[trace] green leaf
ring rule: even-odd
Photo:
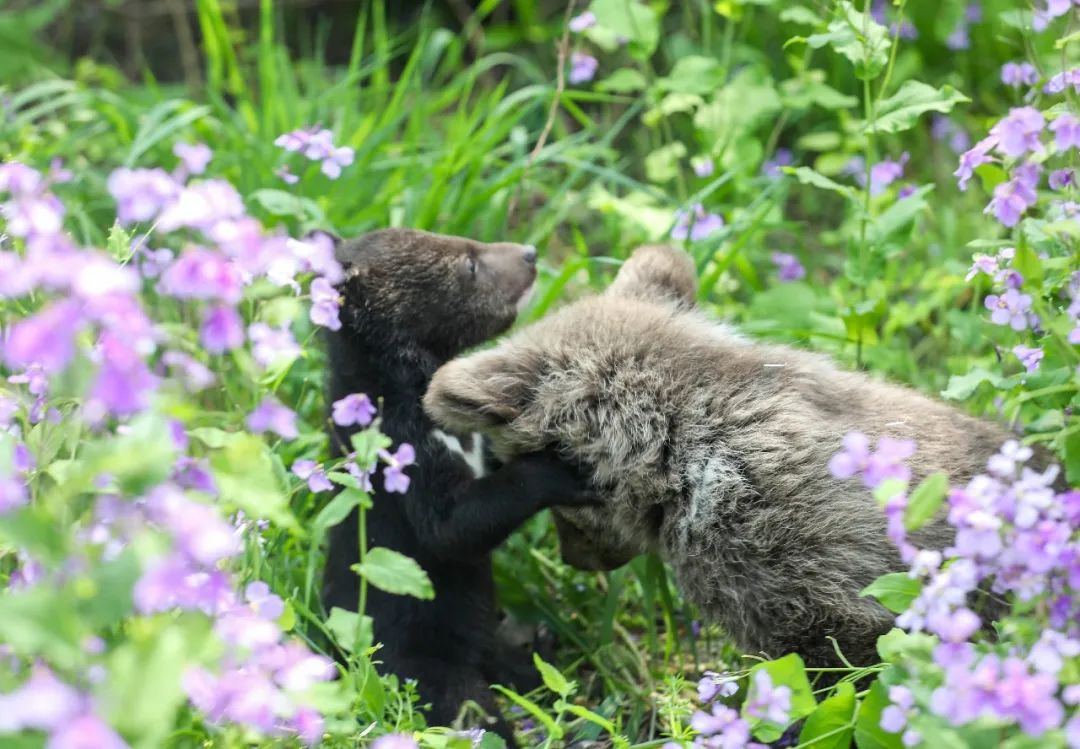
[[[301,221],[306,221],[314,223],[321,223],[325,216],[317,204],[310,200],[279,189],[264,188],[254,191],[247,198],[259,205],[264,211],[275,216],[295,217]]]
[[[663,120],[673,114],[684,112],[690,112],[703,104],[703,99],[696,94],[673,92],[664,96],[655,107],[651,108],[642,114],[642,122],[649,127],[655,127]]]
[[[905,491],[907,487],[907,481],[894,478],[887,478],[878,485],[873,491],[873,496],[879,503],[883,505],[898,494]]]
[[[964,400],[970,397],[983,382],[988,382],[995,388],[1000,386],[1003,380],[1001,375],[980,368],[976,368],[964,375],[952,375],[945,390],[940,393],[942,397],[949,400]]]
[[[355,460],[358,465],[365,468],[375,464],[378,459],[378,452],[391,447],[393,443],[391,439],[381,432],[374,426],[362,431],[354,433],[350,436],[350,441],[356,454]]]
[[[949,490],[949,478],[944,472],[936,472],[929,475],[911,492],[904,513],[904,525],[907,530],[911,531],[922,527],[933,518],[942,504]]]
[[[856,10],[851,3],[846,1],[839,4],[839,16],[828,25],[826,33],[813,35],[805,40],[808,45],[815,49],[828,45],[847,58],[853,63],[857,77],[861,79],[873,79],[881,72],[887,62],[891,41],[887,28],[876,22],[868,15]]]
[[[857,705],[854,686],[849,682],[841,682],[837,686],[834,694],[820,703],[815,711],[809,715],[800,734],[799,744],[811,742],[816,749],[844,749],[849,746],[854,732],[854,721]]]
[[[849,109],[858,105],[858,98],[844,94],[827,84],[825,71],[816,69],[805,71],[800,77],[788,79],[780,84],[781,99],[786,107],[796,109],[805,109],[814,106],[829,110]]]
[[[4,542],[12,547],[24,550],[34,559],[50,562],[56,562],[63,558],[66,542],[65,537],[57,526],[39,505],[31,505],[0,514],[0,541]]]
[[[855,191],[852,187],[843,185],[807,167],[783,167],[783,171],[796,177],[800,183],[807,184],[838,193],[849,199],[854,199],[855,195]]]
[[[500,685],[492,685],[492,688],[499,692],[512,702],[522,708],[543,725],[551,738],[557,740],[562,738],[564,734],[563,728],[542,708],[530,700]]]
[[[858,749],[902,749],[901,733],[892,734],[885,731],[880,727],[881,713],[890,703],[886,688],[878,678],[872,685],[867,695],[859,706],[855,729],[855,742]]]
[[[423,599],[433,599],[435,594],[428,575],[416,561],[396,551],[383,547],[376,547],[367,551],[362,562],[351,567],[370,583],[385,592],[401,595],[409,595]]]
[[[140,567],[134,550],[128,548],[116,557],[98,564],[93,570],[91,577],[92,585],[88,587],[89,597],[76,602],[81,614],[90,626],[99,630],[107,629],[123,621],[130,613],[133,607],[132,595],[134,586],[140,574]]]
[[[882,243],[896,233],[905,228],[913,221],[916,216],[926,208],[927,204],[925,196],[934,190],[934,185],[924,185],[908,196],[895,201],[870,223],[868,234],[872,243]]]
[[[779,15],[779,19],[784,22],[817,27],[824,23],[823,19],[813,11],[806,7],[797,5],[784,8]]]
[[[630,93],[644,90],[648,84],[642,72],[632,68],[620,68],[606,78],[599,81],[595,84],[595,88],[600,91],[616,93]]]
[[[1066,478],[1070,486],[1076,486],[1080,485],[1080,431],[1074,431],[1065,437],[1065,446],[1064,444]]]
[[[908,658],[928,655],[936,642],[935,638],[924,633],[909,633],[896,627],[879,637],[876,645],[878,653],[885,662],[898,663]]]
[[[970,102],[969,98],[947,84],[939,89],[916,80],[907,80],[896,93],[880,102],[874,120],[863,124],[863,133],[895,133],[904,131],[913,127],[921,115],[931,111],[947,113],[958,103]]]
[[[636,0],[593,0],[589,8],[596,17],[597,26],[615,35],[626,38],[640,57],[650,57],[655,50],[659,40],[660,30],[659,19],[655,11],[647,5]]]
[[[921,591],[922,585],[921,581],[909,577],[907,573],[901,572],[884,574],[860,592],[860,596],[871,596],[877,599],[881,604],[894,613],[900,613],[904,612]]]
[[[371,647],[373,643],[373,619],[369,616],[361,616],[355,612],[333,606],[326,623],[327,627],[333,635],[338,646],[349,653],[362,652]]]
[[[568,681],[558,670],[543,660],[538,653],[533,652],[533,660],[535,665],[542,677],[545,686],[550,690],[561,697],[566,698],[576,690],[576,686],[573,681]]]
[[[368,494],[360,489],[346,488],[341,491],[319,511],[312,524],[314,529],[318,532],[324,532],[342,522],[355,507],[362,506],[367,508],[372,505]]]
[[[1036,288],[1041,286],[1043,277],[1043,268],[1041,260],[1032,248],[1027,242],[1020,242],[1016,248],[1015,254],[1011,264],[1024,278],[1025,284]]]
[[[688,55],[678,59],[667,77],[658,79],[656,84],[661,90],[684,93],[697,94],[707,94],[719,88],[723,84],[725,76],[724,69],[716,58],[697,55]]]
[[[750,694],[755,692],[755,674],[760,671],[768,673],[774,686],[787,686],[792,690],[791,707],[788,723],[782,725],[765,721],[755,716],[744,716],[751,726],[754,736],[765,742],[774,742],[782,736],[786,727],[808,715],[816,709],[817,704],[807,677],[804,664],[800,656],[793,653],[776,660],[759,663],[752,668],[749,674]]]
[[[210,464],[222,501],[242,509],[249,517],[267,519],[282,527],[299,528],[289,508],[285,493],[274,472],[274,466],[269,447],[260,439],[243,432],[227,443],[223,449],[214,452],[210,458]]]
[[[614,737],[616,734],[616,728],[614,723],[606,718],[582,706],[562,700],[557,700],[554,705],[556,710],[569,712],[581,718],[598,726],[609,733]]]
[[[85,623],[78,615],[68,591],[52,586],[37,585],[17,591],[6,590],[0,598],[0,641],[10,646],[17,654],[35,658],[44,657],[54,664],[63,668],[72,666],[82,659],[81,645],[86,634]]]
[[[659,184],[675,178],[679,173],[679,161],[688,154],[686,147],[680,142],[675,142],[655,150],[647,155],[644,160],[646,175],[650,181]]]
[[[201,442],[206,446],[213,449],[219,449],[225,446],[237,438],[239,434],[212,427],[201,427],[188,430],[188,435],[192,438],[196,439]]]

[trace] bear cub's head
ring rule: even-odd
[[[671,368],[685,368],[684,346],[667,334],[670,321],[693,309],[697,284],[694,262],[686,253],[671,247],[656,245],[637,248],[604,293],[574,303],[507,338],[493,348],[453,360],[436,371],[424,399],[424,408],[436,423],[454,431],[487,433],[496,454],[503,459],[551,446],[588,468],[600,505],[553,509],[563,559],[582,569],[612,569],[657,546],[664,513],[661,500],[673,483],[663,451],[670,429],[670,415],[664,410],[665,394],[679,378]]]
[[[336,254],[346,271],[346,280],[339,286],[344,298],[342,321],[346,327],[378,342],[391,337],[414,344],[444,359],[508,330],[527,301],[536,277],[536,248],[508,242],[490,243],[410,229],[384,229],[337,244]]]

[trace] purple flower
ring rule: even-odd
[[[1041,151],[1040,135],[1045,124],[1045,119],[1040,111],[1030,106],[1011,108],[1008,115],[997,123],[990,131],[990,135],[997,138],[997,147],[1007,157],[1019,157],[1030,151]]]
[[[747,746],[750,739],[750,728],[748,723],[739,717],[739,713],[735,710],[727,707],[720,703],[714,703],[710,714],[699,710],[692,715],[690,721],[691,727],[703,736],[708,738],[707,746],[719,749],[740,749]]]
[[[974,170],[981,165],[995,160],[989,154],[990,150],[998,144],[996,136],[991,135],[977,143],[972,148],[961,155],[958,169],[953,173],[958,179],[958,187],[963,191],[967,189],[968,183],[974,174]]]
[[[112,729],[103,721],[94,714],[88,712],[81,715],[54,731],[46,745],[46,749],[128,749],[129,745]]]
[[[597,21],[595,14],[590,11],[586,11],[569,20],[568,26],[569,30],[574,33],[580,33],[594,26]]]
[[[197,392],[205,389],[214,383],[215,379],[213,373],[204,365],[192,357],[184,353],[176,351],[166,351],[161,358],[161,365],[173,371],[174,376],[178,376],[184,387],[192,392]]]
[[[782,282],[789,282],[798,280],[806,276],[806,272],[799,259],[794,255],[789,253],[773,252],[770,258],[777,267],[777,273],[778,279]]]
[[[107,181],[107,189],[117,203],[117,217],[121,224],[127,225],[132,223],[148,221],[154,218],[179,195],[181,187],[164,169],[133,169],[121,168],[112,172]]]
[[[223,180],[205,180],[193,185],[185,186],[175,200],[164,208],[158,221],[158,228],[164,231],[172,231],[179,228],[193,228],[208,231],[219,222],[240,218],[245,215],[243,200],[232,184]]]
[[[200,333],[200,340],[208,353],[218,354],[237,348],[244,343],[244,330],[243,321],[234,308],[223,305],[210,308],[206,311]]]
[[[75,354],[75,336],[84,325],[77,304],[68,300],[50,303],[33,315],[17,322],[8,329],[3,340],[3,359],[7,366],[17,370],[38,364],[45,372],[55,373],[65,369]]]
[[[715,167],[712,158],[708,156],[704,156],[692,161],[692,168],[696,176],[703,178],[711,176],[714,172]]]
[[[1018,331],[1024,330],[1028,324],[1028,315],[1031,305],[1031,296],[1010,288],[1000,295],[988,295],[984,303],[987,309],[992,311],[991,320],[996,325],[1008,325]]]
[[[296,414],[271,396],[267,396],[247,418],[246,422],[249,429],[255,432],[274,432],[284,439],[289,440],[295,439],[298,435],[296,424]]]
[[[0,695],[0,733],[16,732],[26,729],[53,731],[68,723],[83,707],[86,701],[76,690],[58,679],[47,666],[39,665],[34,668],[29,679],[12,693]]]
[[[971,144],[968,134],[945,115],[937,114],[932,118],[931,135],[936,140],[947,141],[950,148],[957,153],[961,153],[967,150]]]
[[[306,481],[310,491],[315,493],[332,490],[334,484],[332,484],[319,464],[312,460],[306,459],[298,459],[292,464],[291,471],[301,479]]]
[[[343,167],[349,166],[353,163],[355,155],[354,150],[349,147],[339,147],[331,150],[323,161],[320,168],[323,174],[332,179],[336,179],[340,176]]]
[[[908,160],[909,156],[905,151],[897,161],[884,160],[871,166],[870,179],[870,195],[879,195],[893,182],[903,175],[904,166]],[[865,179],[865,175],[861,173],[855,176]]]
[[[1031,86],[1037,84],[1039,77],[1038,72],[1034,66],[1027,62],[1016,63],[1014,62],[1008,62],[1003,65],[1001,69],[1001,80],[1005,85],[1017,88],[1023,85]]]
[[[1044,351],[1040,348],[1032,348],[1021,345],[1017,345],[1011,350],[1024,366],[1029,374],[1038,370],[1040,364],[1044,356]]]
[[[1071,186],[1075,185],[1075,174],[1074,169],[1066,168],[1053,171],[1049,176],[1048,182],[1051,189],[1059,191]]]
[[[567,79],[570,84],[574,85],[590,81],[594,78],[598,68],[598,61],[596,58],[586,54],[575,52],[571,54],[571,67]]]
[[[1043,88],[1043,92],[1049,94],[1057,94],[1063,92],[1066,87],[1071,85],[1080,94],[1080,69],[1075,68],[1052,75]]]
[[[146,500],[147,515],[171,534],[178,550],[188,559],[197,564],[209,567],[236,554],[240,549],[239,539],[231,525],[224,521],[214,507],[189,499],[174,487],[162,485],[153,490]]]
[[[1055,145],[1059,151],[1064,151],[1074,147],[1080,146],[1080,120],[1071,114],[1063,114],[1050,123],[1049,128],[1054,134],[1055,138]]]
[[[1033,456],[1033,451],[1030,447],[1024,446],[1016,440],[1009,440],[1004,443],[999,451],[988,460],[987,468],[990,473],[1001,478],[1011,479],[1015,478],[1017,469]]]
[[[737,680],[735,676],[728,674],[720,674],[707,670],[697,684],[697,690],[699,701],[704,704],[708,703],[718,696],[723,697],[733,696],[738,690]]]
[[[873,490],[888,478],[906,481],[910,478],[910,470],[903,462],[914,454],[916,447],[912,440],[900,440],[886,436],[880,437],[876,452],[870,453],[868,436],[858,432],[848,432],[842,440],[843,450],[834,455],[828,466],[831,474],[837,478],[848,479],[861,472],[865,486]]]
[[[242,282],[239,270],[234,262],[214,251],[197,247],[188,247],[162,274],[158,287],[163,293],[180,298],[201,299],[217,299],[232,305],[237,304],[242,297]]]
[[[254,581],[245,588],[245,599],[254,609],[260,618],[270,621],[275,621],[283,615],[285,607],[281,598],[271,592],[268,585],[262,581]]]
[[[14,477],[2,477],[0,480],[0,515],[4,514],[19,507],[25,506],[29,501],[29,495],[26,484],[24,481]]]
[[[301,351],[288,327],[273,328],[263,322],[256,322],[249,326],[248,333],[252,346],[252,355],[258,363],[266,367],[291,361],[300,355]]]
[[[691,212],[675,211],[675,225],[671,232],[672,239],[684,240],[688,238],[694,241],[704,240],[716,233],[725,225],[723,219],[719,214],[707,213],[699,202],[693,206]]]
[[[296,184],[300,178],[289,170],[287,166],[281,166],[274,170],[274,174],[287,184]]]
[[[91,420],[95,421],[106,412],[120,417],[144,410],[149,404],[149,398],[156,388],[159,381],[150,371],[142,357],[125,342],[113,334],[106,332],[101,335],[97,352],[101,362],[97,377],[90,391],[90,400],[87,407]]]
[[[765,161],[762,166],[762,173],[766,176],[774,178],[783,175],[782,167],[790,165],[794,163],[794,156],[791,150],[783,147],[776,149],[772,159]]]
[[[746,714],[769,722],[784,725],[788,723],[790,715],[792,691],[790,687],[784,686],[774,686],[769,673],[762,669],[757,671],[754,676],[753,685],[745,706]]]
[[[191,144],[181,143],[175,143],[173,152],[180,160],[186,173],[192,175],[199,175],[203,173],[212,158],[213,152],[209,147],[202,143]]]
[[[391,733],[379,737],[371,744],[371,749],[418,749],[418,745],[411,735],[399,733]]]
[[[902,686],[894,686],[889,688],[889,697],[891,704],[882,711],[879,725],[885,731],[891,733],[900,733],[907,724],[910,712],[914,705],[914,696],[909,688]]]
[[[204,571],[194,566],[183,556],[175,554],[166,557],[146,569],[133,589],[133,599],[137,610],[144,614],[166,611],[175,608],[186,610],[200,610],[210,614],[220,611],[230,603],[234,596],[231,582],[225,573],[219,570]]]
[[[1032,163],[1025,163],[1015,169],[1011,180],[998,184],[994,189],[993,198],[984,210],[984,213],[993,213],[1004,226],[1011,227],[1015,225],[1026,210],[1037,202],[1037,195],[1036,191],[1040,167]]]
[[[376,413],[376,409],[366,394],[351,394],[334,402],[332,406],[332,420],[340,426],[368,426],[372,421]]]
[[[380,450],[379,455],[387,465],[383,470],[384,489],[388,492],[395,492],[404,494],[408,489],[411,479],[404,472],[404,468],[415,463],[415,452],[413,446],[407,443],[401,443],[396,452],[392,454],[385,450]]]
[[[326,279],[321,277],[313,280],[310,288],[312,301],[312,305],[309,314],[311,320],[314,324],[322,326],[332,330],[339,330],[341,326],[339,315],[341,296]]]

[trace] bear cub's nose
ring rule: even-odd
[[[523,260],[530,265],[535,265],[537,258],[537,250],[535,246],[527,245],[523,247]]]

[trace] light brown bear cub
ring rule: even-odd
[[[604,294],[577,302],[507,338],[495,348],[449,362],[435,374],[423,403],[435,422],[455,431],[486,431],[503,458],[554,446],[589,469],[600,506],[554,510],[564,560],[584,569],[612,569],[642,552],[657,551],[671,566],[686,597],[725,629],[743,651],[777,657],[794,650],[815,666],[837,664],[831,637],[857,666],[874,662],[876,637],[892,628],[893,614],[858,592],[880,575],[903,568],[896,548],[888,541],[882,509],[859,482],[834,479],[827,466],[848,431],[916,440],[919,449],[909,462],[916,482],[934,471],[945,471],[955,483],[971,478],[1008,437],[1004,430],[908,389],[839,368],[827,358],[787,347],[751,342],[694,309],[696,279],[691,258],[673,247],[647,246],[636,251]],[[950,529],[940,519],[913,534],[917,545],[940,548],[951,541]]]

